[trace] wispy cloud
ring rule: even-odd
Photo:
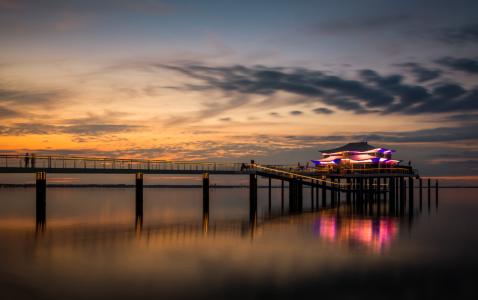
[[[75,136],[100,136],[106,134],[132,132],[144,129],[144,126],[130,125],[114,125],[110,124],[90,125],[83,125],[61,126],[37,123],[14,123],[8,126],[0,126],[0,135],[11,135],[15,136],[32,135],[41,135],[64,134],[71,134]]]
[[[442,74],[442,71],[439,69],[429,69],[417,63],[403,63],[397,65],[408,69],[416,78],[416,81],[420,83],[426,82],[432,80],[439,78]]]
[[[448,67],[454,70],[462,71],[467,73],[470,74],[478,74],[478,60],[471,59],[467,58],[458,58],[448,57],[444,57],[442,58],[435,61],[435,62]]]
[[[469,43],[474,43],[478,42],[478,23],[472,23],[474,24],[463,25],[465,26],[441,28],[434,30],[428,33],[428,37],[430,37],[439,41],[449,44],[461,44],[471,42]]]
[[[404,114],[445,113],[471,111],[478,111],[478,106],[475,100],[478,90],[467,90],[459,84],[436,84],[432,90],[429,87],[404,83],[404,76],[399,74],[386,76],[382,76],[374,70],[363,70],[359,71],[360,80],[352,80],[339,76],[329,75],[320,70],[277,68],[268,68],[263,66],[247,67],[243,66],[219,67],[209,67],[197,65],[164,66],[203,82],[203,84],[187,85],[180,88],[201,92],[208,92],[216,90],[223,91],[226,96],[241,94],[245,96],[250,95],[270,96],[269,107],[284,105],[271,96],[281,92],[303,97],[303,103],[320,102],[344,111],[352,111],[358,114],[371,113],[381,113],[385,114],[396,113]],[[414,73],[420,73],[420,81],[428,81],[439,73],[424,68],[418,65],[403,64],[414,69]],[[297,99],[291,99],[295,104]]]

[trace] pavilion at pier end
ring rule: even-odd
[[[314,171],[325,174],[352,174],[383,173],[391,173],[399,169],[403,173],[414,174],[409,161],[407,166],[399,165],[404,161],[391,158],[396,151],[394,150],[373,146],[366,142],[357,142],[355,143],[349,143],[343,146],[336,148],[317,151],[323,155],[322,159],[310,161],[316,165]]]

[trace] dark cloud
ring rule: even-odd
[[[0,119],[6,119],[16,117],[18,117],[22,115],[18,112],[10,109],[5,108],[1,106],[0,107]]]
[[[231,121],[231,118],[221,118],[218,120],[223,121]]]
[[[34,91],[26,89],[21,89],[10,87],[6,87],[0,83],[0,104],[11,106],[48,106],[59,103],[64,100],[68,97],[68,93],[65,91]]]
[[[458,114],[456,115],[448,116],[443,119],[443,122],[478,122],[478,114]]]
[[[415,107],[409,108],[407,112],[410,114],[431,113],[464,112],[470,112],[478,110],[478,89],[467,91],[459,85],[455,84],[444,84],[435,88],[433,92],[433,96],[424,101]]]
[[[301,111],[291,111],[290,114],[293,115],[300,115],[304,113]]]
[[[331,110],[326,108],[317,108],[313,110],[316,114],[332,114],[335,112]]]
[[[130,125],[110,125],[106,124],[94,125],[81,125],[63,126],[59,126],[35,123],[15,123],[9,126],[0,126],[0,135],[12,135],[17,136],[33,134],[34,135],[68,134],[79,136],[99,136],[118,133],[123,133],[137,131],[145,127],[142,126]]]
[[[433,31],[430,35],[434,39],[450,44],[457,44],[469,42],[478,42],[478,23],[477,23],[467,25],[453,28],[444,28]]]
[[[270,96],[278,92],[284,92],[307,97],[315,101],[321,100],[340,109],[352,110],[358,113],[368,112],[367,108],[385,107],[394,101],[394,97],[380,89],[369,86],[359,81],[346,79],[336,76],[327,75],[322,72],[303,69],[268,68],[261,66],[250,68],[242,66],[222,67],[208,67],[193,65],[183,66],[164,66],[205,82],[205,85],[187,85],[186,88],[191,90],[200,91],[219,89],[228,94],[234,93],[251,94]],[[334,99],[341,99],[335,102]]]
[[[448,67],[455,70],[466,72],[472,74],[478,74],[478,61],[476,60],[465,58],[459,58],[445,57],[435,61],[440,64]]]
[[[223,91],[226,96],[233,99],[224,107],[217,107],[204,111],[203,115],[207,117],[247,103],[247,98],[236,96],[252,94],[270,96],[266,102],[268,108],[306,103],[320,102],[344,111],[351,111],[357,114],[376,113],[388,114],[392,113],[409,114],[468,112],[478,110],[477,89],[468,90],[457,84],[447,84],[435,85],[433,90],[424,86],[404,83],[404,76],[397,74],[382,76],[374,70],[360,70],[358,73],[360,80],[351,80],[337,76],[328,75],[324,72],[305,69],[270,68],[262,66],[257,66],[250,68],[242,66],[222,67],[208,67],[192,65],[167,66],[167,68],[175,70],[194,78],[203,81],[203,85],[188,86],[184,88],[201,91],[216,90]],[[300,101],[295,98],[279,101],[272,97],[276,92],[285,92],[295,95],[301,96]],[[419,68],[419,72],[423,71],[421,65],[403,64],[408,67]],[[426,70],[428,80],[433,76]],[[421,73],[422,82],[426,76]]]
[[[398,64],[398,66],[406,67],[416,78],[416,81],[420,83],[435,79],[440,77],[442,73],[442,71],[438,69],[430,69],[426,68],[419,64],[415,63],[406,63],[402,64]]]
[[[422,102],[431,97],[431,95],[424,86],[402,84],[403,76],[399,75],[393,75],[385,77],[380,76],[378,73],[372,70],[360,70],[359,75],[366,81],[375,84],[383,90],[383,91],[397,97],[401,100],[397,103],[390,104],[383,112],[385,113],[400,112],[404,112],[410,107],[418,103]]]
[[[116,111],[105,110],[102,114],[98,114],[90,112],[87,113],[88,116],[83,118],[67,119],[62,120],[62,124],[77,125],[88,125],[92,124],[96,125],[101,124],[110,124],[116,122],[120,119],[124,117],[131,116],[131,113]]]
[[[276,116],[279,114],[275,112],[271,112],[270,114],[269,112],[269,115]]]

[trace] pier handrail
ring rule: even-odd
[[[252,164],[250,165],[256,168],[261,169],[267,173],[276,174],[280,173],[283,174],[290,176],[294,176],[300,178],[314,180],[318,180],[318,181],[332,184],[340,186],[348,186],[353,184],[345,183],[339,183],[327,180],[308,176],[295,173],[276,169],[261,165],[256,164]]]
[[[329,169],[318,169],[314,167],[307,168],[304,166],[299,167],[294,165],[267,165],[267,167],[274,169],[300,173],[323,174],[344,174],[348,173],[351,174],[355,173],[362,174],[390,173],[399,173],[398,171],[402,171],[400,173],[407,174],[418,174],[418,170],[407,167],[380,168],[356,168],[354,169],[350,168],[346,168],[340,169],[340,171],[347,171],[345,172],[338,172],[339,170],[335,170]]]
[[[57,169],[61,168],[88,169],[125,169],[150,170],[192,170],[215,171],[240,171],[248,168],[248,165],[243,163],[229,163],[207,162],[176,160],[162,160],[152,159],[130,158],[112,158],[90,157],[57,156],[29,155],[0,155],[0,167],[13,168],[53,168]]]

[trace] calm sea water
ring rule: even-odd
[[[64,189],[47,189],[46,215],[37,218],[34,189],[0,189],[0,299],[201,299],[205,298],[220,299],[441,299],[478,299],[478,189],[441,189],[437,208],[434,190],[430,206],[425,191],[421,210],[416,189],[413,212],[395,216],[386,215],[387,207],[382,204],[380,216],[376,211],[360,213],[352,206],[347,206],[343,194],[341,208],[311,209],[310,189],[304,189],[304,209],[302,213],[289,214],[287,198],[282,209],[280,189],[273,189],[270,208],[267,189],[259,189],[257,217],[251,219],[248,189],[211,189],[209,215],[203,215],[202,189],[145,189],[142,215],[136,210],[134,189]]]

